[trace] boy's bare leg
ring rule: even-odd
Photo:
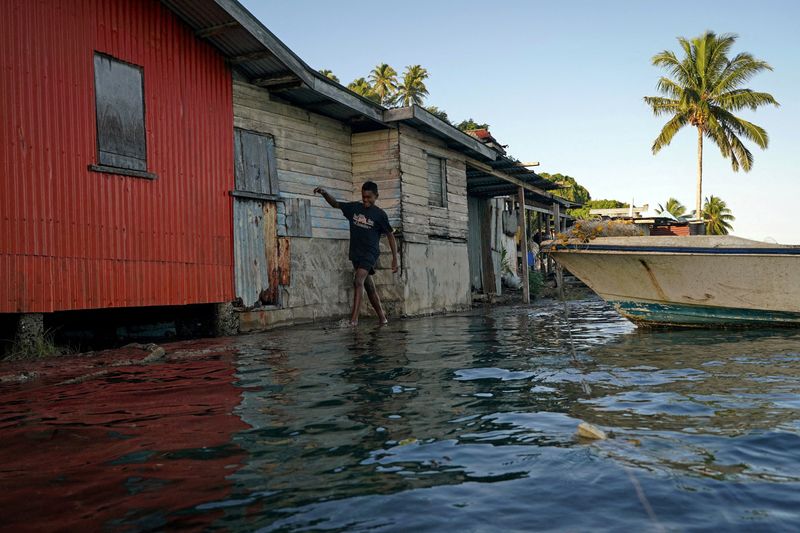
[[[387,324],[388,321],[382,308],[381,302],[374,283],[372,276],[367,276],[364,285],[370,302],[378,317],[380,324]]]
[[[368,271],[361,268],[355,269],[354,278],[354,297],[350,323],[353,327],[358,324],[359,314],[364,290],[365,280],[368,276]]]

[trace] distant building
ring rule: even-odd
[[[628,220],[640,227],[645,235],[662,236],[684,236],[704,234],[704,224],[700,221],[695,221],[683,218],[677,218],[669,213],[657,213],[649,211],[649,204],[644,204],[643,206],[605,209],[590,209],[590,215],[595,215],[605,219]]]

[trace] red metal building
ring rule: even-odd
[[[230,301],[233,297],[232,202],[228,192],[233,188],[233,122],[231,70],[221,54],[160,2],[140,0],[6,0],[0,19],[0,250],[0,313],[35,313],[95,308],[176,305]]]

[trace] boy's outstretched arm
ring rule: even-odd
[[[394,234],[390,231],[387,235],[389,244],[392,254],[392,272],[394,273],[398,272],[397,247],[397,246]]]
[[[338,201],[333,197],[324,189],[320,187],[314,188],[314,194],[320,194],[332,208],[340,208]]]

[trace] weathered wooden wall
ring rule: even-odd
[[[311,235],[292,235],[320,238],[347,239],[349,235],[348,225],[340,211],[329,207],[322,198],[313,194],[313,188],[322,186],[338,199],[349,201],[353,199],[353,168],[350,127],[341,122],[286,104],[270,100],[270,94],[265,90],[246,83],[235,81],[233,93],[235,127],[272,135],[275,139],[280,196],[284,198],[293,198],[310,203],[311,223]],[[279,227],[281,235],[287,235],[287,205],[290,210],[288,219],[291,225],[294,215],[291,210],[302,205],[297,203],[279,204]],[[302,212],[296,218],[302,219]]]
[[[431,237],[457,240],[465,243],[467,235],[467,205],[465,156],[446,147],[443,141],[402,124],[399,131],[399,149],[400,169],[402,176],[402,223],[404,240],[408,242],[428,243]],[[428,154],[446,159],[447,189],[447,207],[432,207],[428,205],[427,158]]]
[[[401,222],[401,192],[398,135],[398,129],[392,128],[373,132],[357,133],[352,135],[353,193],[356,198],[360,198],[360,190],[364,181],[373,181],[377,183],[379,191],[379,197],[378,206],[385,210],[393,227],[398,226]]]

